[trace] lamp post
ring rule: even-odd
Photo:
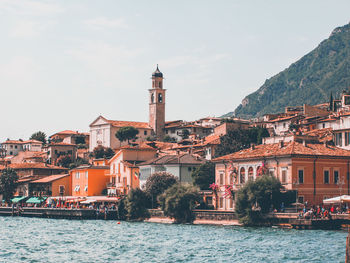
[[[297,207],[299,202],[298,201],[298,189],[299,183],[298,179],[295,179],[293,183],[292,183],[294,187],[295,185],[296,191],[296,201],[295,199],[296,212],[297,214]]]

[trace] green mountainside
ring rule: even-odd
[[[350,86],[350,24],[334,29],[329,38],[321,42],[318,47],[284,70],[266,81],[257,91],[245,97],[240,105],[232,112],[223,116],[235,116],[245,118],[257,117],[269,113],[283,112],[285,106],[296,106],[306,104],[313,105],[330,101],[329,100],[332,91],[334,97],[338,97],[342,91]]]

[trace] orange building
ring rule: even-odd
[[[349,180],[350,164],[350,151],[338,148],[324,143],[320,143],[301,141],[295,138],[295,140],[287,143],[280,142],[272,144],[260,145],[231,154],[217,158],[213,160],[216,164],[216,185],[218,186],[215,204],[219,210],[234,210],[234,197],[228,197],[226,188],[231,185],[236,192],[243,184],[249,180],[254,180],[263,173],[275,176],[279,179],[286,190],[295,190],[297,199],[301,203],[308,201],[309,204],[321,204],[324,199],[350,193],[350,184]]]
[[[71,182],[72,196],[100,196],[107,187],[107,183],[109,182],[109,176],[108,174],[109,170],[109,166],[103,166],[83,165],[71,170],[70,172],[71,176]]]
[[[141,146],[125,146],[120,149],[109,161],[110,167],[110,181],[108,185],[108,194],[115,195],[126,195],[130,189],[136,188],[140,187],[139,174],[139,169],[138,164],[151,159],[155,157],[157,150],[145,144]]]
[[[57,175],[53,175],[49,176],[30,182],[31,194],[35,196],[40,194],[44,196],[70,196],[72,192],[71,191],[71,175],[69,174],[59,174]]]

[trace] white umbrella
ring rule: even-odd
[[[334,198],[324,199],[323,202],[325,204],[332,204],[337,203],[350,202],[350,196],[348,195],[341,195],[343,196],[332,197]]]

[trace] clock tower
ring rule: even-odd
[[[163,139],[164,134],[165,120],[165,89],[163,89],[163,75],[160,71],[157,64],[156,71],[152,75],[152,89],[149,89],[149,126],[153,129],[156,139],[159,140]]]

